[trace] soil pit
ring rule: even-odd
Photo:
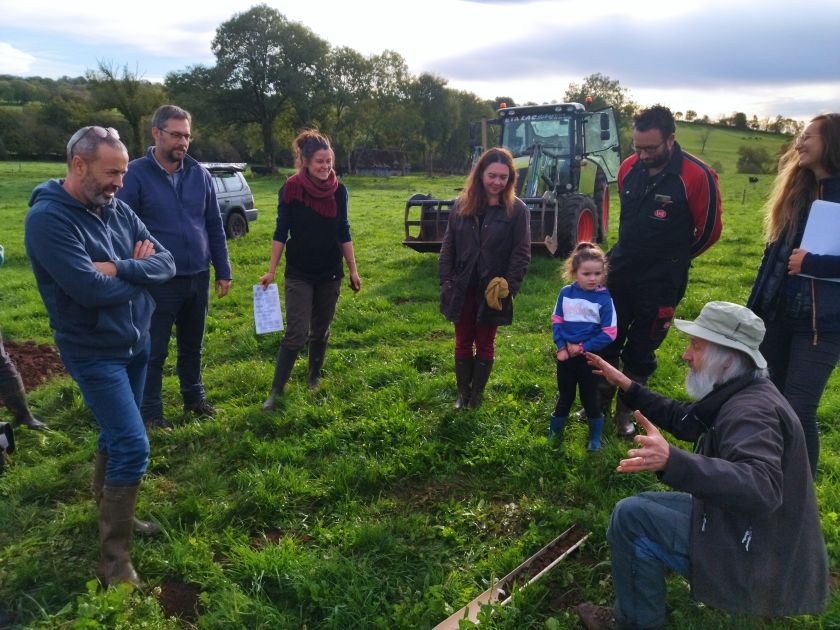
[[[33,341],[13,341],[4,339],[3,344],[21,376],[26,390],[30,391],[41,385],[52,378],[66,373],[64,366],[55,347],[47,344],[39,344]]]

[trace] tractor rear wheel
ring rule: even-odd
[[[555,255],[561,257],[567,257],[577,244],[584,241],[595,242],[599,231],[597,216],[598,212],[594,202],[584,195],[572,195],[563,201],[558,213],[558,248]]]

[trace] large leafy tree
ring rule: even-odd
[[[447,80],[425,72],[409,85],[409,100],[411,108],[416,112],[419,122],[419,137],[424,150],[427,169],[429,176],[433,175],[435,156],[443,145],[447,142],[452,132],[460,123],[458,103],[454,95],[454,91],[447,87]]]
[[[629,97],[627,88],[622,87],[619,81],[601,73],[594,73],[584,78],[582,84],[570,83],[564,97],[567,102],[585,103],[587,98],[591,98],[591,104],[586,108],[595,111],[609,107],[614,109],[617,114],[621,143],[626,155],[630,150],[632,131],[632,118],[639,109],[639,105]]]
[[[218,28],[211,47],[217,62],[213,75],[224,96],[222,111],[233,120],[246,123],[253,122],[260,126],[266,163],[270,167],[274,167],[275,149],[274,128],[276,119],[285,111],[291,111],[298,126],[311,124],[313,104],[318,96],[319,70],[324,68],[329,45],[302,24],[291,22],[272,7],[262,4],[236,15]]]
[[[145,147],[142,124],[144,116],[151,114],[166,99],[163,87],[143,79],[138,70],[130,71],[127,65],[120,68],[108,61],[98,61],[98,70],[91,70],[86,73],[93,94],[100,107],[106,109],[115,108],[126,121],[130,129],[130,138],[125,138],[129,154],[136,157],[142,155]]]

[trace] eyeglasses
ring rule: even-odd
[[[656,145],[652,146],[637,146],[634,144],[632,144],[632,149],[636,154],[647,153],[655,153],[660,147],[664,145],[667,140],[663,140],[663,141]]]
[[[190,133],[185,134],[178,132],[172,132],[168,130],[161,128],[157,128],[162,132],[166,133],[173,137],[176,140],[184,140],[190,142],[192,137]]]
[[[794,142],[796,144],[800,144],[805,142],[811,138],[816,137],[817,134],[802,133],[795,137]]]
[[[88,135],[92,131],[100,138],[105,138],[110,136],[119,141],[120,137],[118,131],[112,127],[104,127],[92,125],[79,129],[71,138],[68,144],[67,150],[68,156],[73,157],[73,150],[78,142]]]

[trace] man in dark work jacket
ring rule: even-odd
[[[685,292],[691,260],[702,253],[718,240],[722,229],[720,193],[716,173],[699,159],[683,150],[675,140],[675,122],[670,110],[661,106],[654,106],[640,113],[635,120],[633,135],[634,154],[622,163],[617,177],[621,204],[618,241],[609,253],[609,272],[607,284],[616,309],[618,328],[616,340],[598,353],[617,368],[621,362],[625,375],[644,385],[656,368],[656,350],[665,339],[677,306]],[[635,432],[631,412],[620,399],[616,402],[615,419],[619,437],[630,438]],[[604,413],[608,414],[615,389],[605,385],[599,392]]]

